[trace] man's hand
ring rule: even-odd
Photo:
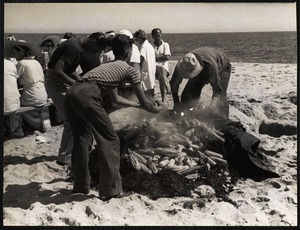
[[[161,111],[162,107],[163,106],[158,106],[154,105],[151,112],[155,114],[159,113]]]

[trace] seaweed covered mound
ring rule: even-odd
[[[126,191],[133,191],[142,195],[146,195],[150,198],[155,200],[159,198],[171,198],[183,196],[189,197],[191,194],[191,192],[194,188],[194,183],[190,180],[183,176],[173,172],[173,171],[162,170],[155,174],[148,174],[142,171],[132,171],[122,172],[123,188]]]
[[[142,171],[137,171],[132,168],[130,162],[122,161],[121,166],[121,173],[123,181],[123,189],[126,191],[133,191],[142,195],[145,195],[154,200],[159,198],[190,197],[192,191],[201,185],[210,185],[216,190],[216,197],[222,198],[225,200],[227,196],[232,190],[238,179],[238,175],[229,169],[229,175],[227,166],[222,166],[218,165],[208,170],[204,168],[199,169],[197,173],[193,174],[194,178],[190,179],[184,175],[180,175],[170,170],[162,170],[155,174],[148,174]]]

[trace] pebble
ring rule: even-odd
[[[281,184],[278,182],[273,180],[269,182],[273,187],[278,189],[281,188]]]
[[[269,202],[270,200],[270,198],[262,196],[257,196],[259,197],[254,198],[256,202]]]

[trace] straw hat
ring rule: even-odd
[[[7,57],[14,57],[13,48],[14,47],[18,46],[23,47],[25,47],[29,49],[29,55],[31,56],[35,56],[41,53],[41,48],[33,44],[27,42],[19,41],[10,41],[8,40],[4,42],[4,56]]]
[[[49,41],[49,40],[52,41],[52,42],[55,48],[58,44],[59,46],[59,43],[61,39],[60,37],[56,36],[52,35],[54,36],[50,36],[44,37],[40,40],[38,41],[37,45],[41,47],[42,46],[44,42]]]
[[[181,60],[180,59],[177,65],[177,73],[181,76],[186,79],[190,79],[195,77],[202,71],[203,67],[198,60],[195,55],[191,53],[187,53]]]

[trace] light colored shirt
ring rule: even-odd
[[[156,62],[155,59],[155,52],[153,46],[147,41],[149,40],[145,40],[141,47],[140,53],[144,58],[144,62],[142,67],[141,68],[141,77],[142,87],[144,91],[152,89],[154,89],[155,83]]]
[[[18,88],[17,80],[18,78],[16,66],[13,62],[6,59],[4,59],[4,112],[11,112],[16,110],[20,108],[20,94]]]
[[[112,50],[111,50],[107,52],[102,54],[102,64],[110,62],[116,59],[115,58],[115,57]]]
[[[40,106],[46,103],[48,97],[46,91],[44,83],[45,81],[44,75],[42,67],[39,62],[33,59],[24,59],[20,61],[19,61],[17,65],[17,72],[20,77],[20,84],[23,85],[23,92],[21,98],[21,104],[23,105],[30,106]]]
[[[130,61],[131,62],[136,63],[140,63],[140,52],[137,46],[138,45],[132,44],[132,55]]]
[[[168,43],[163,41],[164,40],[160,40],[162,41],[162,44],[158,46],[155,46],[154,44],[155,55],[157,56],[166,55],[170,55],[171,57],[171,54],[170,47]],[[167,70],[169,73],[169,63],[166,59],[166,61],[160,62],[156,62],[157,67],[158,66],[161,66]]]

